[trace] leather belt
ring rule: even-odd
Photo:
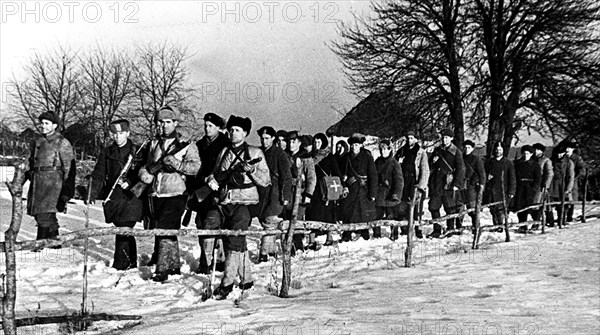
[[[44,166],[40,167],[34,167],[34,172],[47,171],[56,171],[60,170],[60,167],[54,166]]]

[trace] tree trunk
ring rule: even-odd
[[[289,297],[289,288],[291,284],[291,250],[295,227],[297,219],[299,206],[301,195],[301,185],[302,181],[299,176],[296,183],[295,196],[294,194],[292,215],[287,232],[282,242],[283,256],[283,265],[282,284],[279,297],[284,298]]]

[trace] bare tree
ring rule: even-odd
[[[527,114],[533,112],[552,128],[565,130],[556,112],[567,118],[578,118],[577,113],[567,117],[566,111],[576,112],[573,108],[563,109],[567,103],[590,101],[592,90],[585,83],[597,83],[598,55],[598,31],[593,28],[598,25],[600,3],[593,0],[474,0],[471,19],[477,27],[479,45],[482,50],[480,56],[486,64],[481,83],[484,88],[481,92],[482,101],[489,105],[488,145],[499,140],[505,148],[509,148],[517,130],[527,123]],[[598,113],[597,94],[595,106],[586,104]],[[595,71],[596,79],[591,79]],[[486,114],[483,109],[477,111]]]
[[[84,80],[82,87],[83,94],[85,101],[87,113],[81,113],[81,118],[80,123],[91,122],[94,128],[98,125],[102,135],[100,143],[105,144],[109,137],[109,124],[117,117],[122,116],[127,113],[121,113],[120,108],[123,104],[127,104],[129,99],[133,98],[135,90],[133,83],[133,62],[125,55],[111,51],[107,51],[100,48],[88,52],[81,58],[81,64]],[[91,118],[83,118],[91,113]]]
[[[376,91],[397,91],[407,109],[429,113],[428,122],[437,128],[444,127],[449,123],[453,124],[455,136],[458,143],[462,143],[464,138],[464,117],[463,100],[465,94],[472,94],[467,58],[470,56],[468,27],[464,18],[464,3],[460,0],[410,0],[406,1],[386,1],[382,3],[371,3],[375,18],[361,18],[355,16],[353,25],[341,24],[339,29],[342,40],[333,44],[333,51],[340,57],[350,84],[349,89],[361,97]]]
[[[68,123],[72,121],[78,109],[81,105],[80,76],[77,53],[62,47],[45,55],[36,53],[25,67],[24,79],[19,80],[14,75],[11,83],[16,89],[11,93],[15,101],[10,107],[23,117],[35,124],[40,113],[51,110],[57,113],[61,120],[61,130],[65,129]]]
[[[186,86],[188,72],[185,62],[188,57],[186,48],[172,44],[164,43],[162,44],[148,44],[137,48],[135,54],[134,74],[135,100],[135,112],[141,122],[140,126],[149,134],[153,134],[155,125],[154,121],[155,115],[161,106],[169,104],[177,106],[185,115],[193,112],[186,107],[186,103],[192,96],[192,90]]]

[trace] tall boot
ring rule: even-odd
[[[381,238],[381,227],[373,227],[373,238]]]
[[[204,274],[210,274],[211,270],[212,258],[214,248],[214,244],[215,238],[205,238],[200,236],[198,237],[201,253],[199,261],[199,265],[195,273]]]
[[[443,234],[441,225],[437,223],[434,223],[433,232],[428,235],[427,237],[430,238],[440,238]]]
[[[122,235],[115,235],[115,245],[114,258],[112,267],[118,270],[126,270],[137,266],[137,251],[134,251],[134,259],[132,259],[131,250],[132,248],[130,236]],[[135,249],[135,240],[134,241],[134,247]]]
[[[155,274],[152,278],[152,280],[160,282],[165,281],[168,277],[168,275],[176,275],[180,274],[180,268],[181,266],[179,254],[179,249],[177,237],[169,236],[159,236],[158,247],[158,254]]]
[[[36,240],[41,240],[46,239],[50,237],[50,228],[48,227],[43,227],[38,225],[37,229],[37,233]]]
[[[129,267],[132,268],[137,268],[137,245],[136,241],[135,236],[128,236],[129,242],[129,255],[130,263]]]
[[[303,235],[301,234],[295,234],[294,233],[292,242],[293,242],[292,256],[296,255],[296,251],[304,251],[303,239]]]
[[[396,225],[395,227],[391,227],[391,231],[390,238],[393,242],[394,241],[398,240],[399,234],[399,229]]]

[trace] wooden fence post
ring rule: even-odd
[[[414,189],[413,198],[410,204],[409,209],[408,231],[407,236],[407,244],[405,252],[405,267],[412,267],[412,256],[414,236],[415,232],[414,225],[414,212],[415,204],[420,202],[420,192],[416,186]],[[397,228],[400,229],[400,227]]]
[[[472,249],[478,249],[479,240],[481,235],[480,212],[481,214],[482,208],[482,200],[484,188],[481,184],[480,188],[477,193],[475,212],[474,216],[475,218],[473,223],[474,229]]]
[[[15,245],[22,219],[22,188],[25,176],[24,173],[25,164],[15,166],[15,171],[12,183],[6,183],[12,197],[12,215],[10,227],[5,234],[5,242],[6,270],[5,285],[2,285],[2,323],[5,335],[17,335],[17,328],[15,320],[16,286],[16,264]]]
[[[291,251],[294,232],[297,219],[301,193],[301,185],[302,181],[299,176],[295,186],[296,187],[293,201],[292,214],[291,219],[289,223],[288,230],[282,241],[283,260],[282,265],[283,263],[282,286],[278,297],[285,298],[289,297],[289,289],[291,282]]]
[[[584,180],[583,189],[582,209],[582,211],[581,222],[584,223],[586,222],[586,204],[587,196],[589,169],[586,169]]]

